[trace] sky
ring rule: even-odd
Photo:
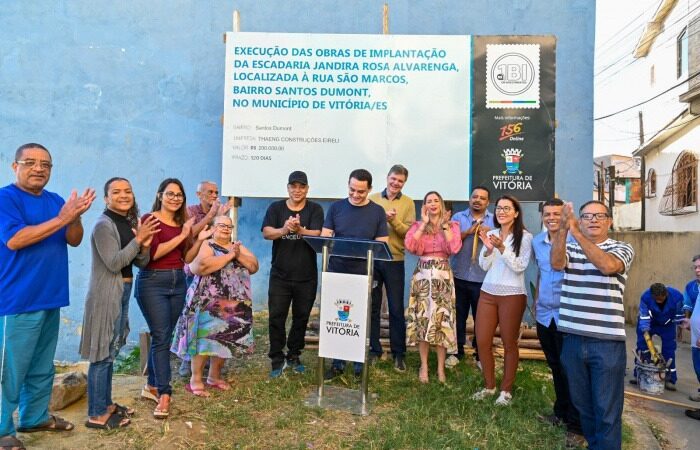
[[[597,0],[596,5],[596,33],[594,99],[594,117],[599,117],[615,112],[636,102],[634,91],[634,73],[641,62],[633,62],[632,53],[648,21],[654,14],[661,0]],[[629,114],[595,122],[594,157],[612,153],[629,154],[638,147],[638,137],[635,133],[639,126],[634,120],[636,112],[632,110]]]

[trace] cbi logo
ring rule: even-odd
[[[527,91],[533,84],[535,77],[535,67],[528,57],[520,53],[510,52],[501,56],[494,62],[491,74],[491,80],[495,88],[502,93],[506,95],[512,96],[521,94]]]

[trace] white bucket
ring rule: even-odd
[[[665,370],[652,364],[647,364],[636,361],[635,364],[638,386],[641,392],[653,395],[661,395],[664,393],[665,377]]]

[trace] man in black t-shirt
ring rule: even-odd
[[[324,220],[322,206],[306,199],[309,189],[307,175],[301,171],[295,171],[290,174],[287,187],[289,198],[272,203],[268,208],[262,226],[263,238],[273,241],[271,266],[268,297],[270,349],[268,355],[271,360],[270,378],[278,378],[289,365],[295,373],[302,373],[306,370],[299,358],[304,346],[304,339],[309,316],[316,296],[317,286],[317,265],[315,251],[303,240],[302,236],[319,236]],[[292,322],[288,337],[285,334],[285,326],[290,304],[292,309]],[[285,343],[288,349],[286,357],[284,351]]]

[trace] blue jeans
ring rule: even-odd
[[[172,395],[170,361],[170,348],[174,328],[183,309],[187,287],[186,286],[184,271],[180,269],[170,269],[168,270],[141,270],[137,276],[135,293],[138,304],[149,327],[151,338],[151,344],[148,363],[148,384],[157,388],[159,395]]]
[[[90,363],[88,371],[87,382],[88,406],[88,416],[93,417],[102,415],[106,413],[109,406],[113,404],[111,396],[112,388],[113,363],[126,340],[128,331],[128,318],[129,302],[131,295],[132,282],[125,282],[122,297],[120,301],[121,305],[121,312],[115,321],[109,356],[101,361]]]
[[[406,327],[404,309],[404,297],[405,275],[404,261],[375,261],[373,279],[377,283],[372,292],[372,302],[370,336],[370,352],[380,356],[383,352],[380,340],[381,307],[382,301],[382,285],[386,288],[389,315],[390,337],[390,348],[394,357],[403,356],[406,351]]]
[[[579,414],[583,432],[590,450],[621,448],[621,436],[625,370],[626,362],[626,349],[624,341],[607,340],[571,334],[564,334],[561,360],[568,382],[571,399]]]
[[[55,371],[53,361],[58,338],[60,319],[60,308],[0,317],[0,371],[0,437],[16,434],[12,413],[19,407],[19,426],[29,428],[43,424],[49,419],[48,408],[52,390]]]
[[[692,360],[694,369],[698,381],[700,384],[700,348],[695,347],[691,347]],[[700,388],[698,388],[698,392],[700,392]]]

